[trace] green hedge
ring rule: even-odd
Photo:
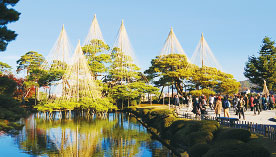
[[[245,143],[233,143],[230,141],[224,141],[218,145],[214,145],[205,155],[204,153],[204,157],[269,157],[270,155],[269,151],[265,148],[263,146],[257,145],[253,145]]]
[[[217,141],[219,141],[227,139],[234,139],[239,140],[244,142],[248,142],[250,139],[251,134],[248,130],[240,129],[226,128],[228,129],[220,129],[216,138]]]
[[[219,124],[217,122],[213,121],[182,121],[186,123],[187,124],[185,124],[178,122],[177,123],[183,126],[179,129],[171,129],[172,131],[177,130],[176,132],[170,132],[169,135],[174,135],[172,139],[171,138],[171,143],[174,145],[180,145],[191,146],[195,144],[205,144],[209,143],[213,140],[214,134],[218,129],[219,128]]]
[[[209,151],[210,147],[210,145],[206,144],[196,144],[194,145],[190,148],[188,152],[189,152],[190,157],[201,157]]]
[[[192,157],[199,157],[204,156],[209,157],[213,156],[222,157],[233,157],[239,156],[246,157],[248,156],[265,157],[270,155],[269,151],[259,145],[249,143],[251,134],[249,131],[241,129],[221,128],[218,122],[214,121],[204,120],[200,121],[183,119],[177,118],[173,115],[172,111],[164,109],[157,109],[139,108],[131,107],[127,110],[133,113],[137,116],[141,118],[150,128],[148,128],[161,137],[177,150],[179,154],[183,152],[188,150],[189,155]]]

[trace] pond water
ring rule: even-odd
[[[135,118],[123,113],[111,113],[103,117],[95,116],[87,116],[71,118],[66,118],[60,119],[56,118],[51,120],[43,118],[37,115],[33,115],[20,121],[26,125],[18,135],[9,136],[5,135],[0,135],[0,156],[17,156],[15,157],[24,156],[78,156],[82,157],[89,156],[141,156],[145,157],[148,156],[173,156],[173,154],[164,146],[158,141],[151,138],[151,134],[147,132],[147,129],[140,124]]]

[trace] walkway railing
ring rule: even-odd
[[[240,121],[236,118],[232,118],[232,120],[227,118],[225,118],[223,119],[207,115],[198,116],[194,116],[193,114],[188,113],[184,113],[182,114],[178,114],[179,117],[194,120],[211,120],[218,121],[220,124],[221,125],[234,128],[237,128],[249,130],[250,132],[263,135],[273,141],[276,142],[276,126],[274,127],[270,126],[272,125],[267,125],[259,124],[247,121]],[[233,120],[236,119],[238,120]]]

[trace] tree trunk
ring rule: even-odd
[[[37,89],[37,99],[39,102],[40,98],[39,88],[39,86]]]
[[[173,83],[172,85],[172,99],[173,97]]]
[[[158,99],[158,103],[161,99],[161,96],[163,93],[164,86],[162,86],[161,92]]]
[[[152,106],[152,94],[150,94],[150,103]]]
[[[168,88],[168,102],[170,106],[170,100],[169,89],[169,85]]]
[[[37,105],[37,87],[35,85],[35,105]]]
[[[197,83],[196,85],[196,90],[199,90],[199,86],[200,87]]]
[[[50,92],[51,86],[49,86],[49,94],[48,98],[50,98]]]
[[[178,91],[179,86],[178,89],[175,81],[176,92],[177,90],[177,96],[179,92],[179,89]]]
[[[128,98],[128,106],[129,108],[130,101],[129,100],[129,96]]]
[[[183,91],[183,87],[181,85],[181,81],[179,80],[174,82],[178,95],[179,94],[183,96],[184,95]]]

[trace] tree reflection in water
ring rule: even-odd
[[[152,156],[171,156],[170,151],[159,142],[151,139],[151,135],[146,130],[135,118],[121,113],[111,113],[105,117],[100,117],[95,115],[92,117],[80,116],[72,118],[50,120],[42,118],[38,118],[34,115],[24,120],[25,126],[21,133],[16,136],[16,142],[23,151],[31,155],[62,156],[138,156],[145,154]]]

